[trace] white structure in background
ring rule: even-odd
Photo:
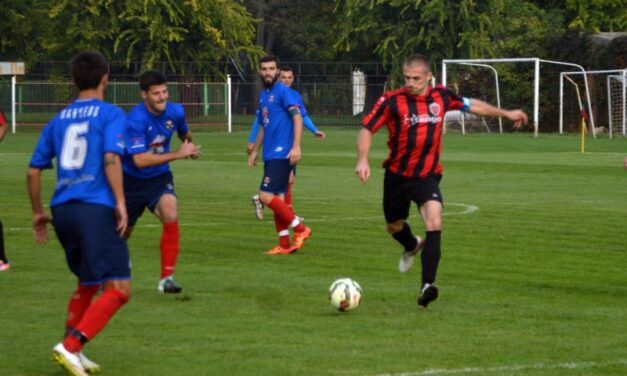
[[[577,67],[581,72],[585,72],[584,68],[577,64],[555,61],[545,60],[538,58],[502,58],[500,59],[444,59],[442,62],[442,84],[446,86],[447,78],[447,64],[485,64],[508,63],[534,63],[534,93],[533,118],[534,136],[537,137],[539,130],[539,120],[540,78],[540,63],[545,63]],[[584,75],[585,90],[587,98],[588,108],[594,136],[594,120],[592,116],[587,77]]]
[[[16,103],[16,85],[17,81],[16,79],[17,75],[25,75],[25,66],[24,62],[0,62],[0,75],[8,75],[12,76],[11,83],[11,111],[12,133],[16,133],[16,109],[15,111]]]
[[[609,89],[610,81],[609,76],[613,73],[617,75],[621,74],[623,75],[627,75],[627,69],[616,69],[612,70],[607,70],[577,71],[560,72],[560,92],[559,133],[562,134],[564,126],[564,105],[570,99],[564,95],[564,79],[571,83],[575,88],[579,108],[582,109],[582,97],[577,82],[574,81],[573,78],[582,76],[587,77],[594,75],[601,75],[606,77],[608,88],[608,105],[610,105],[610,87]],[[612,122],[610,113],[610,119],[608,122],[609,133],[611,138],[612,131],[611,126]],[[590,107],[593,104],[589,104]]]
[[[354,117],[364,111],[365,102],[366,88],[365,76],[363,72],[359,70],[355,70],[352,74],[352,87],[353,91],[352,100],[352,106],[353,108],[352,113]]]

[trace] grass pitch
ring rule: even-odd
[[[588,140],[587,154],[578,154],[578,137],[543,135],[534,140],[529,134],[445,136],[443,159],[445,173],[441,186],[445,200],[442,257],[438,278],[441,297],[426,310],[415,304],[419,286],[419,265],[405,275],[396,271],[401,249],[385,231],[381,205],[383,170],[378,167],[387,153],[385,131],[375,136],[371,154],[372,178],[363,186],[354,174],[356,130],[326,130],[329,138],[321,142],[306,134],[294,192],[294,207],[314,232],[302,250],[291,256],[263,256],[276,241],[269,209],[263,222],[256,220],[250,198],[258,188],[263,168],[246,166],[245,133],[195,133],[205,153],[199,161],[177,161],[172,164],[179,199],[182,247],[176,278],[185,288],[181,296],[162,296],[157,293],[160,225],[152,215],[144,213],[130,241],[133,267],[133,299],[84,351],[103,366],[103,375],[450,375],[627,375],[627,173],[622,167],[627,148],[627,138]],[[34,242],[30,228],[30,211],[25,184],[26,168],[38,134],[26,132],[8,136],[0,146],[0,217],[4,223],[6,247],[13,268],[0,274],[0,375],[63,375],[50,359],[52,346],[61,339],[67,301],[75,285],[56,238],[43,247]],[[365,290],[361,308],[349,313],[334,312],[325,294],[333,279],[346,276],[356,279]],[[43,173],[47,201],[53,188],[54,171]],[[424,232],[415,207],[409,222],[416,233]]]

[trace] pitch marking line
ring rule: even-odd
[[[620,359],[620,360],[605,362],[571,362],[551,364],[542,362],[528,365],[517,365],[486,367],[472,367],[452,369],[430,369],[417,372],[386,374],[380,374],[376,376],[416,376],[464,374],[477,373],[482,374],[500,372],[514,372],[530,370],[566,369],[583,369],[603,367],[617,365],[627,365],[627,359]]]

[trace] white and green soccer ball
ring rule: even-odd
[[[332,306],[343,312],[356,309],[360,303],[363,295],[363,291],[360,285],[352,279],[348,278],[340,278],[333,282],[329,288],[328,295],[329,300]]]

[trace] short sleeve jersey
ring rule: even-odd
[[[52,159],[57,158],[57,182],[50,206],[56,206],[73,200],[88,203],[115,207],[115,200],[104,171],[104,154],[109,152],[124,155],[124,130],[125,116],[123,110],[111,104],[95,99],[77,100],[59,113],[47,124],[43,130],[29,164],[30,167],[42,169],[52,168]]]
[[[268,160],[287,159],[289,152],[293,146],[294,135],[293,122],[292,117],[289,113],[289,107],[299,107],[299,98],[292,89],[277,81],[270,89],[263,89],[260,94],[258,112],[258,121],[264,128],[263,151],[263,156],[264,160]]]
[[[148,110],[144,101],[132,109],[127,115],[126,128],[126,149],[127,153],[123,161],[123,168],[125,173],[138,178],[152,178],[170,171],[169,163],[142,168],[138,168],[134,163],[133,158],[134,154],[150,152],[156,154],[169,153],[172,135],[176,132],[181,137],[188,133],[189,128],[186,122],[184,109],[181,104],[168,102],[164,111],[159,115],[155,115]]]
[[[405,88],[387,92],[379,98],[371,111],[362,121],[362,126],[374,133],[386,124],[388,130],[388,140],[387,144],[391,152],[383,163],[383,167],[394,173],[407,177],[422,178],[432,175],[441,175],[443,170],[440,160],[442,148],[442,125],[445,113],[449,110],[460,110],[465,111],[469,109],[469,99],[458,95],[441,85],[434,87],[429,87],[425,96],[413,95]]]

